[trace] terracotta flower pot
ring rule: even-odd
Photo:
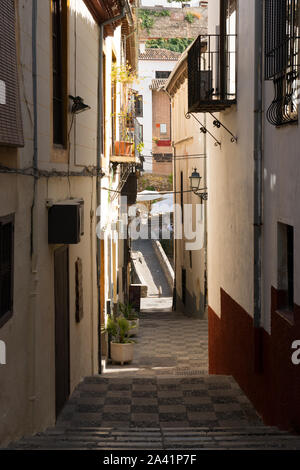
[[[134,343],[114,343],[112,340],[110,344],[111,350],[111,358],[113,362],[116,362],[121,363],[122,366],[125,362],[131,362],[133,359],[134,347]]]
[[[115,145],[115,154],[118,155],[131,155],[133,143],[124,141],[116,141],[114,145]]]

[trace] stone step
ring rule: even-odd
[[[64,430],[55,428],[49,429],[44,433],[20,441],[9,448],[18,449],[104,449],[108,450],[167,449],[173,450],[180,449],[253,449],[257,450],[262,449],[266,450],[285,449],[293,450],[300,449],[300,436],[288,434],[275,428],[260,426],[250,427],[244,428],[160,428],[149,428],[145,429],[133,428],[114,429],[110,428],[69,428]]]

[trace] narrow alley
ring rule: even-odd
[[[187,455],[190,448],[203,466],[202,450],[300,450],[300,156],[300,0],[0,0],[0,454],[24,456],[5,450],[181,450],[177,455]],[[101,452],[83,453],[95,455],[100,464]]]

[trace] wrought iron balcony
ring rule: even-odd
[[[216,112],[224,110],[232,105],[236,103],[236,49],[237,35],[200,35],[196,40],[188,53],[188,113],[195,113]]]
[[[142,147],[142,127],[134,116],[126,114],[120,114],[117,118],[117,122],[113,124],[112,143],[112,150],[111,161],[117,163],[140,163],[140,155]]]

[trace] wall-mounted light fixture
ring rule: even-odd
[[[69,95],[69,98],[73,101],[72,110],[71,109],[72,114],[78,114],[85,111],[90,110],[91,108],[90,106],[85,104],[83,98],[82,98],[79,96],[75,97],[71,95]]]
[[[200,185],[202,177],[200,175],[196,168],[195,168],[191,176],[189,177],[190,181],[190,188],[193,192],[195,194],[200,197],[202,201],[206,201],[208,198],[208,193],[200,189]]]

